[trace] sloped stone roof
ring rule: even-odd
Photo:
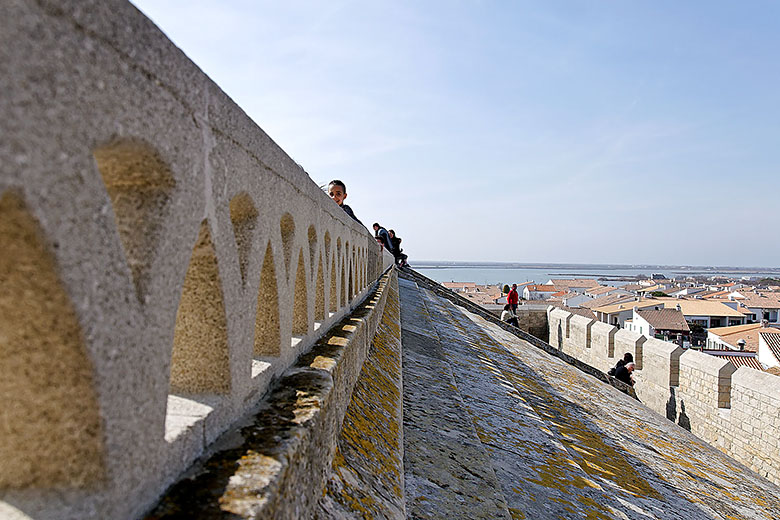
[[[407,518],[623,518],[624,511],[631,518],[771,518],[780,516],[780,489],[737,464],[723,454],[616,389],[602,383],[479,316],[469,313],[408,280],[400,280],[404,395],[404,473]]]

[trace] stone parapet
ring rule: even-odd
[[[594,320],[581,315],[574,315],[569,318],[569,334],[564,344],[564,351],[569,354],[590,364],[591,335],[591,330]]]
[[[0,148],[0,345],[0,397],[19,406],[0,407],[0,423],[13,426],[0,436],[0,518],[136,518],[226,429],[255,405],[277,380],[333,326],[360,304],[392,261],[365,228],[347,216],[270,137],[129,2],[12,1],[0,19],[0,132],[3,138]]]
[[[615,363],[620,359],[624,357],[625,353],[631,353],[633,357],[637,370],[643,369],[643,361],[644,355],[643,350],[643,346],[647,338],[644,336],[635,332],[624,329],[616,330],[615,337]]]
[[[776,484],[780,484],[780,412],[780,387],[777,383],[777,376],[754,370],[747,367],[739,367],[732,376],[731,408],[729,425],[732,441],[730,452],[738,460],[742,461],[757,472]]]
[[[572,314],[562,309],[556,308],[548,312],[549,344],[555,347],[560,351],[563,351],[565,341],[567,337],[568,325],[568,321],[572,315]]]
[[[678,386],[679,382],[680,362],[680,357],[684,351],[683,347],[654,338],[649,338],[642,344],[642,357],[643,361],[642,370],[643,381],[650,382],[655,385],[662,388],[667,388],[671,386]]]
[[[256,411],[243,420],[239,427],[216,442],[207,457],[197,463],[190,472],[193,476],[183,479],[169,490],[159,504],[146,518],[152,520],[183,518],[211,518],[286,519],[311,518],[322,496],[337,446],[342,423],[353,396],[353,391],[383,315],[388,296],[395,300],[394,312],[397,320],[397,276],[392,269],[363,304],[333,327],[292,367],[285,371]],[[402,453],[396,441],[387,457],[397,465]],[[396,507],[401,497],[396,497]]]
[[[605,372],[607,372],[616,363],[615,350],[615,337],[618,330],[613,326],[596,320],[591,327],[591,352],[589,357],[591,365]]]
[[[626,352],[632,353],[636,365],[634,389],[639,400],[652,409],[742,462],[773,482],[780,483],[780,394],[777,376],[742,367],[738,370],[728,361],[696,351],[686,351],[680,346],[623,329],[615,331],[613,327],[598,322],[590,325],[590,349],[583,321],[560,308],[548,309],[551,343],[562,337],[565,352],[602,370],[610,368]],[[610,335],[614,343],[613,358],[609,354]],[[565,337],[567,322],[570,326],[571,335]]]

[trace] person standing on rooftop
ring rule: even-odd
[[[510,306],[513,313],[515,313],[519,302],[519,295],[517,291],[517,284],[513,282],[512,287],[507,296],[507,302]]]

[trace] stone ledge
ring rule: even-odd
[[[636,395],[632,386],[626,384],[580,360],[561,351],[551,345],[520,329],[502,321],[497,317],[482,307],[472,302],[419,273],[409,268],[402,268],[400,276],[411,280],[475,314],[476,314],[538,348],[563,360],[567,363],[631,396],[636,399]]]
[[[171,487],[146,519],[213,518],[294,519],[308,517],[322,495],[326,474],[334,454],[340,426],[367,353],[369,343],[375,332],[384,309],[388,286],[396,277],[395,271],[391,269],[377,282],[374,290],[355,311],[337,324],[289,369],[285,372],[256,410],[218,440],[206,455],[191,468],[178,483]]]

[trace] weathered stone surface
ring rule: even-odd
[[[402,326],[404,389],[404,460],[407,514],[411,518],[509,518],[506,504],[501,495],[497,479],[489,463],[488,457],[464,408],[444,353],[444,346],[440,344],[425,305],[413,283],[401,280],[402,302],[401,312]]]
[[[390,284],[381,320],[346,412],[324,495],[319,504],[315,518],[324,519],[380,518],[397,519],[405,518],[403,490],[402,399],[400,305],[397,284]]]
[[[778,507],[779,489],[684,430],[624,394],[522,340],[495,324],[458,308],[427,291],[421,293],[426,306],[419,305],[419,291],[408,284],[402,284],[402,321],[409,315],[426,313],[435,333],[411,337],[410,351],[427,353],[438,361],[425,383],[431,394],[440,390],[437,375],[446,375],[446,386],[472,425],[463,425],[463,414],[451,420],[447,430],[452,443],[462,442],[464,451],[477,451],[466,434],[473,428],[477,433],[511,515],[515,518],[660,518],[664,519],[715,518],[775,518],[780,512]],[[424,511],[429,518],[458,517],[458,500],[437,494],[437,508]],[[405,415],[405,431],[413,424],[430,424],[443,410],[428,411],[426,417],[422,408],[417,416]],[[418,317],[414,322],[416,330],[426,330]],[[415,509],[408,505],[408,514],[413,517]]]

